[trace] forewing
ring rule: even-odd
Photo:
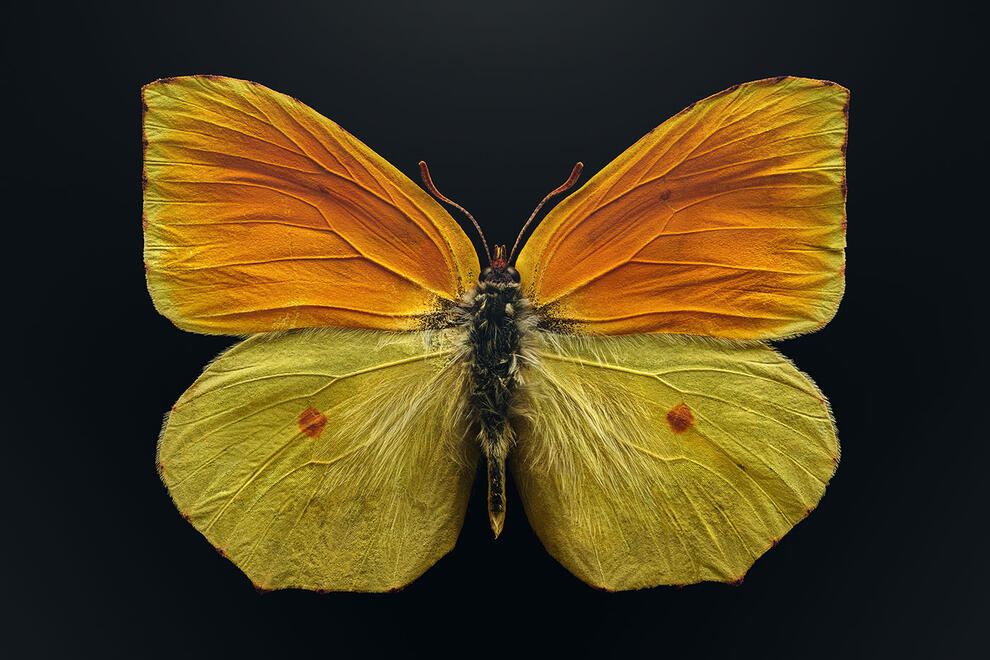
[[[610,338],[552,337],[541,332],[545,342],[527,376],[533,383],[526,395],[511,467],[530,522],[549,552],[578,577],[596,587],[619,590],[703,581],[737,581],[752,563],[816,506],[838,462],[838,443],[826,401],[812,382],[783,357],[765,345],[661,334]]]
[[[317,590],[384,591],[407,585],[453,547],[461,526],[476,462],[476,444],[467,441],[461,373],[441,341],[427,347],[422,333],[393,333],[352,330],[309,330],[246,339],[212,363],[172,409],[160,439],[159,458],[162,478],[182,514],[261,589],[296,587]]]
[[[447,213],[418,186],[349,133],[295,99],[250,82],[215,76],[194,76],[159,80],[144,87],[144,202],[145,258],[149,288],[158,309],[180,327],[198,332],[240,334],[314,326],[335,326],[393,330],[420,328],[444,303],[456,300],[478,278],[478,259],[468,238]]]
[[[694,104],[649,133],[548,214],[525,245],[516,264],[526,290],[543,317],[594,334],[677,333],[736,338],[772,338],[816,330],[834,315],[843,291],[845,231],[845,151],[849,91],[831,82],[786,77],[741,84]]]

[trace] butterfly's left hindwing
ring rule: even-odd
[[[661,334],[611,338],[565,337],[539,332],[543,342],[536,361],[524,374],[533,384],[523,390],[525,417],[519,420],[519,437],[510,465],[530,522],[550,553],[574,574],[595,587],[617,590],[712,580],[739,580],[751,564],[817,504],[838,462],[838,442],[826,402],[813,383],[776,352],[762,344],[741,345],[723,340]]]
[[[175,405],[163,430],[159,450],[161,476],[182,514],[261,589],[294,587],[338,591],[385,591],[407,585],[453,547],[462,523],[477,458],[477,444],[466,438],[463,381],[446,345],[427,346],[422,334],[326,329],[257,336],[240,343],[211,364]]]

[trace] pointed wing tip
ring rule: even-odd
[[[263,85],[253,81],[214,74],[189,74],[191,75],[170,76],[162,77],[141,86],[141,96],[147,112],[147,96],[149,92],[161,92],[170,87],[181,87],[196,81],[206,81],[212,83],[229,85],[234,84],[248,85],[264,89],[274,93]],[[298,103],[299,101],[293,97],[289,97]]]
[[[771,77],[760,79],[734,86],[728,89],[735,89],[744,86],[762,84],[768,85],[799,84],[811,87],[833,87],[836,91],[848,94],[849,90],[842,85],[831,80],[801,76],[785,75]]]
[[[227,81],[231,81],[244,82],[250,84],[256,84],[249,81],[234,78],[215,74],[187,74],[189,75],[171,76],[167,76],[156,79],[142,86],[141,90],[146,90],[153,87],[185,82],[195,80],[206,80],[214,82]]]
[[[146,99],[148,93],[167,86],[172,85],[187,79],[197,77],[195,76],[169,76],[156,79],[146,84],[141,87],[141,93],[142,99]]]

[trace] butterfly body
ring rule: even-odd
[[[254,83],[210,75],[160,80],[144,87],[144,249],[146,281],[157,309],[184,330],[250,336],[214,360],[171,408],[159,439],[158,472],[181,513],[261,589],[298,588],[339,591],[390,591],[413,581],[455,545],[480,459],[487,482],[489,519],[496,536],[504,526],[506,479],[512,478],[530,524],[548,551],[572,573],[594,587],[616,590],[705,581],[733,582],[817,505],[839,461],[837,431],[823,393],[789,361],[764,342],[821,329],[837,311],[845,276],[847,90],[831,82],[785,76],[737,85],[690,106],[651,131],[540,220],[511,265],[500,245],[484,272],[468,236],[436,200],[351,134],[302,103]]]
[[[514,271],[503,266],[496,269],[487,269],[475,287],[465,295],[460,310],[465,336],[465,358],[469,374],[471,411],[478,428],[478,441],[487,466],[488,507],[491,526],[496,536],[501,532],[505,515],[505,461],[515,439],[509,415],[517,403],[517,391],[522,382],[521,368],[525,360],[533,358],[527,350],[536,320],[530,309],[530,302],[523,297],[517,275],[513,278],[507,271]]]

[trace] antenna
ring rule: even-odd
[[[485,253],[490,265],[492,264],[492,257],[487,242],[479,224],[471,214],[464,208],[440,193],[434,184],[430,175],[428,167],[425,161],[420,161],[419,164],[422,178],[428,190],[436,197],[441,200],[458,209],[468,217],[478,232],[485,249]]]
[[[568,178],[563,184],[546,195],[538,205],[520,231],[514,244],[507,263],[512,263],[512,259],[526,230],[546,202],[556,195],[564,192],[574,186],[578,179],[583,168],[583,163],[577,162],[574,166]]]

